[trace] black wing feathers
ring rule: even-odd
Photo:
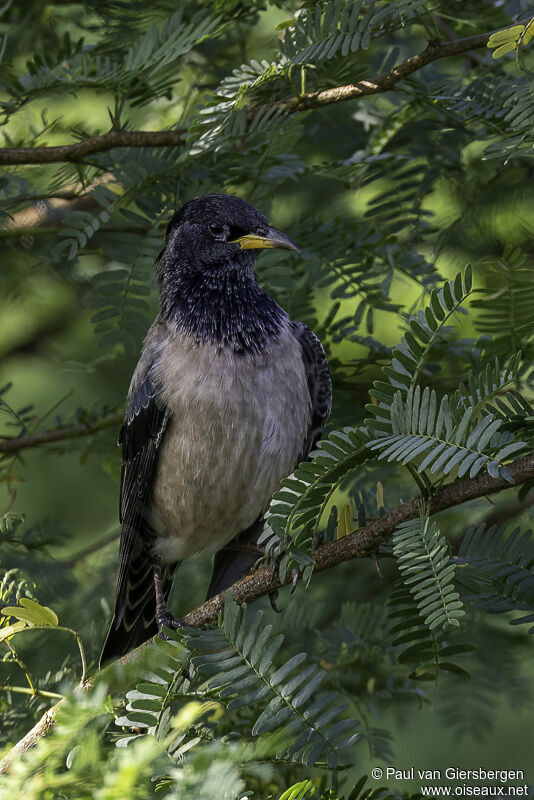
[[[310,328],[300,322],[290,322],[294,334],[301,346],[302,356],[305,367],[310,398],[312,415],[308,432],[299,461],[304,461],[320,437],[330,414],[332,402],[332,385],[326,356],[320,341]]]
[[[146,515],[146,510],[159,447],[168,419],[166,410],[157,399],[155,385],[149,372],[129,400],[118,442],[122,445],[122,462],[120,504],[120,518],[122,525],[119,558],[115,614],[111,624],[101,658],[102,663],[131,649],[157,633],[155,598],[150,541],[151,535]],[[164,580],[164,592],[169,593],[172,580],[168,574]]]
[[[156,388],[149,373],[128,404],[123,425],[119,437],[119,442],[122,446],[122,461],[120,503],[120,520],[123,525],[119,562],[118,584],[120,584],[135,546],[133,539],[140,538],[148,496],[155,465],[158,448],[168,421],[168,414],[156,397]]]

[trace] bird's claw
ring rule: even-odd
[[[159,633],[158,635],[162,638],[167,638],[163,630],[165,628],[176,630],[185,626],[181,618],[175,617],[170,611],[166,610],[157,614],[157,622]]]
[[[381,578],[383,577],[378,559],[377,552],[373,552],[371,556],[378,574]]]
[[[293,568],[291,572],[292,577],[291,586],[291,594],[293,594],[296,589],[301,576],[301,571],[297,568]],[[281,610],[277,604],[278,590],[276,590],[268,593],[269,600],[272,608],[276,613],[281,613],[282,609]]]

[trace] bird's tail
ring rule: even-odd
[[[154,636],[158,633],[156,618],[156,600],[152,562],[144,554],[130,560],[124,574],[120,577],[117,592],[115,610],[100,657],[100,666],[125,654]],[[166,602],[170,593],[174,568],[163,573],[163,591]]]

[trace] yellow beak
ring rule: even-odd
[[[281,232],[273,228],[269,228],[266,235],[262,236],[254,234],[247,234],[229,242],[235,243],[240,245],[241,249],[272,249],[276,248],[300,251],[297,245],[287,236]]]

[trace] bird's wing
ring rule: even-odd
[[[122,461],[120,499],[120,521],[122,525],[121,545],[119,557],[118,580],[120,584],[128,567],[130,559],[136,550],[136,538],[142,537],[142,531],[146,524],[146,506],[159,447],[168,421],[168,412],[157,396],[155,384],[150,369],[146,376],[129,400],[118,442],[122,447]]]
[[[136,646],[157,632],[155,621],[155,598],[150,550],[151,533],[147,513],[147,505],[158,452],[169,418],[168,412],[157,395],[156,388],[150,368],[137,382],[136,389],[130,394],[119,439],[122,449],[122,464],[120,498],[120,520],[122,524],[117,581],[117,592],[115,613],[101,657],[102,663]],[[164,586],[167,593],[170,589],[170,577]]]
[[[332,385],[326,356],[320,341],[311,329],[301,322],[291,322],[293,333],[299,342],[306,374],[311,406],[311,419],[299,461],[306,459],[320,437],[330,414],[332,402]]]

